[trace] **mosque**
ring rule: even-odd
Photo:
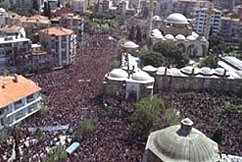
[[[190,57],[192,58],[197,57],[203,57],[207,54],[209,46],[209,43],[204,36],[200,36],[195,32],[193,30],[192,26],[189,22],[187,18],[183,15],[179,13],[174,13],[170,15],[166,18],[163,22],[159,16],[154,16],[153,19],[153,26],[157,29],[153,29],[150,34],[150,37],[153,45],[160,42],[174,42],[182,52],[186,54]]]
[[[201,132],[193,127],[193,123],[188,117],[182,120],[180,125],[171,126],[164,129],[153,132],[149,135],[146,146],[144,155],[143,162],[232,162],[236,160],[241,161],[241,157],[230,156],[224,155],[219,152],[219,148],[217,143],[209,138]]]

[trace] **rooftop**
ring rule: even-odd
[[[10,104],[19,100],[24,97],[26,97],[37,92],[41,90],[41,88],[37,86],[34,82],[20,75],[16,75],[14,76],[0,76],[0,85],[1,83],[0,92],[0,108],[4,107]]]
[[[49,27],[51,28],[47,28],[40,31],[40,32],[45,33],[48,35],[53,36],[65,36],[70,35],[74,33],[72,30],[61,27]]]

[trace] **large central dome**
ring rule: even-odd
[[[168,23],[173,24],[183,24],[186,25],[184,24],[189,24],[189,23],[186,17],[183,15],[179,13],[175,13],[171,14],[167,17],[165,21]]]
[[[155,154],[161,161],[168,162],[217,162],[219,158],[219,152],[217,143],[216,143],[207,137],[202,133],[196,129],[192,127],[193,123],[190,119],[186,118],[187,119],[182,120],[181,125],[172,126],[155,132],[151,133],[148,140],[146,148]]]

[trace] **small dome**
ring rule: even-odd
[[[113,80],[124,80],[128,78],[128,74],[125,70],[119,69],[114,69],[109,73],[108,78],[108,79]]]
[[[7,11],[3,8],[0,8],[0,12],[3,13]]]
[[[175,39],[173,35],[169,34],[165,35],[165,38],[168,40],[174,40]]]
[[[144,69],[141,70],[148,72],[156,72],[157,70],[157,68],[156,68],[151,65],[148,65],[142,68]]]
[[[162,161],[167,162],[215,162],[221,160],[219,156],[219,151],[217,143],[213,141],[206,136],[201,132],[193,127],[193,122],[187,118],[182,120],[180,125],[171,126],[167,128],[153,132],[149,136],[148,141],[146,147],[149,150]]]
[[[200,74],[203,75],[212,75],[213,73],[212,69],[208,67],[202,67],[199,71]]]
[[[152,29],[151,36],[152,38],[159,39],[164,39],[163,35],[162,34],[159,29],[154,29],[153,31]]]
[[[139,71],[135,73],[134,73],[132,77],[133,80],[143,82],[153,82],[154,80],[154,78],[152,77],[147,73],[143,71]]]
[[[161,21],[161,17],[157,15],[155,15],[155,17],[154,15],[152,19],[155,21]]]
[[[140,46],[135,43],[131,41],[128,41],[120,45],[124,48],[131,49],[135,49],[139,47]]]
[[[157,70],[156,74],[159,75],[165,75],[165,73],[167,73],[168,69],[167,67],[159,67]],[[166,71],[167,72],[165,72],[165,71]]]
[[[184,35],[180,34],[178,34],[175,38],[178,40],[185,40],[186,39]]]
[[[193,41],[197,39],[197,37],[193,35],[189,35],[188,37],[187,35],[187,40]]]
[[[189,24],[189,23],[186,17],[183,15],[179,13],[172,13],[174,14],[170,14],[165,21],[166,22],[172,24],[183,24],[186,25],[184,24]]]
[[[192,75],[193,72],[194,74],[194,67],[190,66],[185,66],[187,67],[182,68],[180,71],[185,74],[188,75]]]

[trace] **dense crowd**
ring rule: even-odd
[[[206,135],[211,138],[212,138],[216,130],[222,130],[222,143],[220,146],[220,151],[223,153],[237,155],[242,155],[242,114],[238,112],[229,112],[225,110],[225,106],[230,105],[242,105],[242,99],[238,97],[215,93],[180,93],[182,94],[174,93],[170,93],[168,94],[164,94],[166,98],[170,101],[172,107],[176,109],[180,112],[183,117],[189,117],[194,123],[194,127],[201,131]]]
[[[132,141],[128,138],[128,122],[127,117],[133,112],[133,105],[122,100],[118,99],[103,97],[102,92],[103,87],[102,82],[104,76],[110,69],[112,58],[118,54],[116,43],[112,40],[108,34],[101,34],[95,33],[87,36],[83,47],[78,49],[78,53],[74,64],[68,67],[58,70],[32,76],[31,79],[39,84],[46,99],[47,110],[44,110],[24,121],[17,137],[11,138],[6,142],[1,142],[0,153],[0,161],[4,161],[12,155],[12,148],[17,144],[18,152],[18,161],[26,161],[37,162],[46,159],[51,147],[55,145],[63,145],[66,147],[71,144],[73,132],[78,126],[81,119],[92,119],[98,122],[94,133],[90,136],[81,141],[79,149],[68,158],[67,162],[77,162],[81,161],[86,162],[140,162],[145,148],[145,143],[140,143]],[[215,129],[222,127],[224,139],[221,149],[226,153],[242,155],[241,130],[241,116],[238,114],[228,114],[223,112],[224,104],[228,101],[234,104],[242,104],[242,99],[217,95],[210,95],[206,93],[201,93],[197,94],[193,93],[183,94],[170,93],[164,95],[164,98],[169,101],[173,107],[180,111],[182,115],[191,118],[194,122],[196,127],[208,136],[212,135]],[[68,125],[70,129],[61,131],[51,132],[43,132],[42,137],[36,137],[36,134],[29,132],[27,128],[34,128],[50,126],[57,126],[59,125]],[[103,110],[109,108],[113,109],[111,115],[105,115]],[[64,142],[60,138],[64,136]]]

